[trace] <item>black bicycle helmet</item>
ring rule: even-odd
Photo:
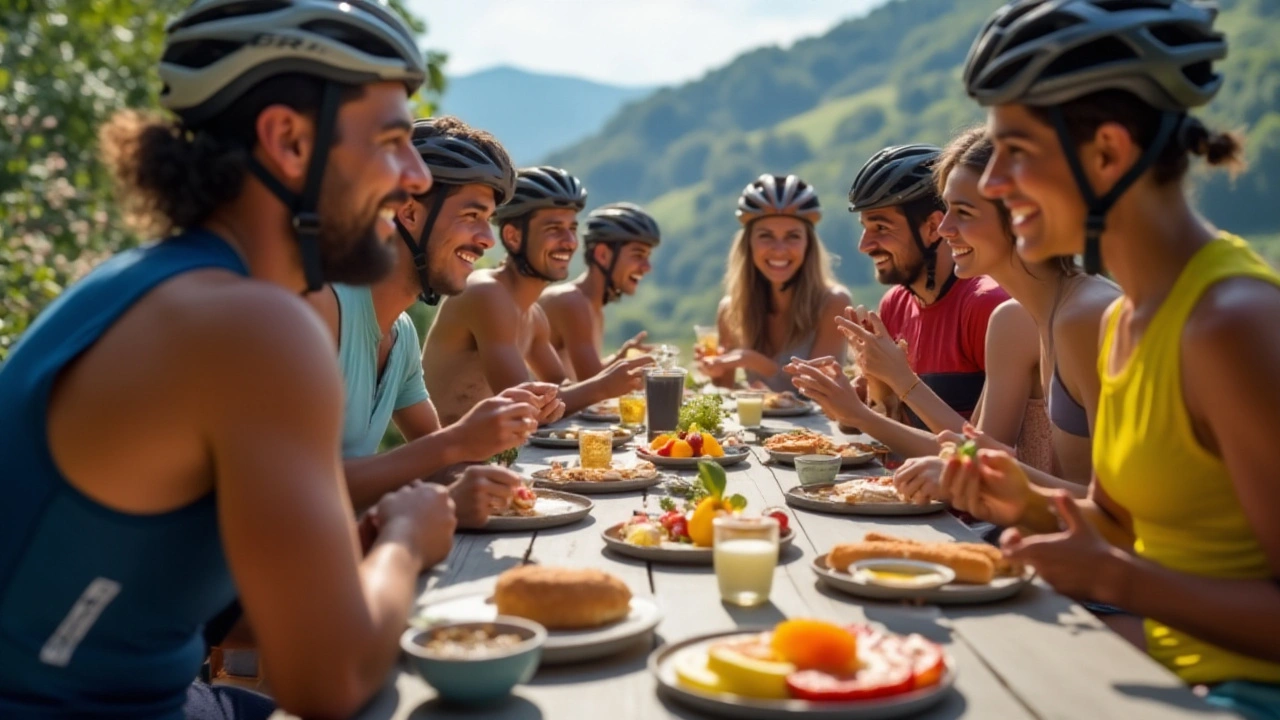
[[[605,304],[621,296],[621,291],[614,285],[612,276],[620,256],[621,247],[630,243],[641,243],[655,248],[661,241],[660,229],[655,219],[640,207],[632,203],[620,202],[605,205],[595,209],[587,216],[587,227],[584,239],[586,262],[598,268],[603,272],[606,283],[603,300]],[[592,250],[600,242],[613,246],[612,258],[607,268],[596,261]]]
[[[293,193],[250,155],[248,168],[292,211],[294,232],[299,243],[308,292],[320,289],[324,281],[319,248],[318,196],[334,129],[342,85],[360,85],[388,81],[401,81],[412,95],[425,80],[425,62],[412,33],[400,18],[383,6],[367,0],[269,0],[261,2],[238,0],[197,0],[167,28],[166,45],[158,67],[163,86],[159,102],[180,117],[188,128],[196,129],[217,116],[257,84],[280,74],[303,73],[325,80],[317,122],[316,140],[302,193]]]
[[[942,151],[936,146],[925,144],[911,144],[885,148],[873,155],[856,174],[849,192],[849,211],[860,213],[895,206],[903,206],[918,200],[931,198],[940,205],[933,175],[933,169]],[[941,238],[930,245],[924,242],[915,219],[908,217],[908,224],[914,241],[922,255],[926,274],[926,290],[935,288],[937,251],[942,242]],[[946,282],[939,294],[939,298],[946,293],[955,279],[954,273]]]
[[[397,217],[395,223],[400,236],[412,253],[422,292],[419,297],[427,305],[437,305],[441,295],[430,286],[427,247],[431,232],[447,197],[449,188],[472,184],[485,185],[493,189],[496,206],[500,207],[513,196],[517,178],[511,160],[503,148],[495,143],[490,147],[438,128],[438,119],[422,119],[414,123],[412,143],[433,175],[435,191],[421,234],[415,239]]]
[[[967,93],[983,106],[1021,104],[1043,108],[1051,118],[1087,207],[1085,266],[1089,273],[1101,272],[1100,240],[1107,213],[1122,193],[1148,169],[1187,119],[1186,111],[1210,102],[1224,81],[1211,65],[1228,54],[1225,36],[1212,28],[1218,11],[1215,3],[1184,0],[1024,0],[1003,5],[987,22],[969,52],[964,72]],[[1103,197],[1095,196],[1085,177],[1060,106],[1086,95],[1109,90],[1128,91],[1163,114],[1154,140],[1130,171]]]
[[[817,194],[811,186],[796,175],[778,176],[770,174],[763,174],[746,186],[739,197],[736,213],[738,220],[745,226],[758,219],[771,216],[785,216],[796,217],[814,226],[821,218],[821,208]]]
[[[587,192],[579,180],[564,169],[548,166],[519,169],[513,198],[495,212],[494,221],[501,227],[510,223],[519,223],[520,243],[515,251],[508,250],[517,270],[522,274],[551,282],[555,280],[539,272],[529,264],[526,253],[527,230],[531,216],[537,209],[554,208],[572,208],[577,212],[582,211],[586,204]]]

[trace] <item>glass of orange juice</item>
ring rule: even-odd
[[[709,357],[718,355],[719,349],[719,342],[718,331],[716,327],[710,326],[694,325],[697,346],[701,348],[704,356]]]
[[[624,427],[634,430],[643,426],[646,414],[646,399],[643,391],[635,391],[619,398],[619,412],[621,423]]]
[[[580,463],[583,468],[610,468],[612,459],[612,451],[613,431],[608,429],[600,430],[584,430],[579,431],[579,445]]]
[[[729,604],[748,607],[762,604],[768,601],[779,554],[779,524],[773,517],[745,518],[729,516],[714,518],[713,523],[713,564],[722,600]]]

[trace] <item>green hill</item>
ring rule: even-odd
[[[830,250],[842,259],[837,274],[861,302],[875,302],[883,289],[871,283],[869,264],[856,252],[855,218],[846,211],[846,193],[854,172],[871,153],[888,144],[913,141],[944,143],[958,129],[982,119],[982,111],[966,97],[959,79],[963,60],[982,22],[1000,3],[996,0],[895,0],[863,17],[842,23],[823,36],[800,41],[786,51],[773,47],[754,50],[696,81],[660,91],[619,111],[597,135],[546,158],[584,178],[593,205],[622,199],[644,203],[661,221],[665,242],[654,258],[655,269],[638,296],[610,308],[609,340],[614,343],[645,327],[658,339],[685,340],[692,336],[691,325],[712,319],[728,248],[737,225],[732,212],[738,191],[761,172],[796,172],[817,187],[826,212],[818,230]],[[1280,189],[1280,50],[1267,40],[1280,30],[1280,3],[1273,0],[1223,0],[1219,24],[1231,41],[1230,57],[1222,64],[1229,82],[1203,115],[1217,126],[1248,130],[1250,170],[1234,182],[1215,174],[1197,190],[1204,213],[1224,227],[1252,236],[1280,232],[1280,216],[1273,211]]]

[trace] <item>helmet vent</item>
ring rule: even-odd
[[[194,69],[203,68],[218,61],[242,47],[242,43],[220,40],[206,40],[194,42],[173,44],[166,51],[163,58],[163,62],[172,63]]]
[[[1096,67],[1107,63],[1138,59],[1138,55],[1128,44],[1113,37],[1103,37],[1062,54],[1042,72],[1041,77],[1050,78],[1061,74],[1075,72],[1084,67]]]
[[[1168,10],[1170,6],[1170,0],[1105,0],[1097,3],[1099,8],[1110,12],[1120,12],[1136,10]]]
[[[268,13],[290,7],[291,3],[284,0],[246,0],[242,2],[218,6],[202,12],[195,13],[181,22],[173,25],[169,28],[169,32],[204,23],[236,17]]]
[[[1155,25],[1148,28],[1148,32],[1167,47],[1180,47],[1204,42],[1205,37],[1203,32],[1184,23],[1167,23],[1159,25]]]
[[[400,55],[385,42],[373,35],[358,29],[349,24],[336,21],[323,19],[309,22],[299,26],[304,30],[328,37],[372,55],[387,58],[395,58]]]

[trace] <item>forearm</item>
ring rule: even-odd
[[[383,684],[399,653],[399,636],[403,632],[417,593],[417,578],[423,562],[409,550],[408,543],[379,539],[361,563],[360,572],[364,594],[369,611],[370,625],[364,662],[360,663],[362,674],[361,680],[371,689],[370,694]]]
[[[451,426],[412,441],[385,453],[343,461],[351,501],[357,513],[375,504],[382,496],[399,488],[416,479],[431,475],[452,465],[472,458],[461,457],[460,445],[453,437],[455,432]]]
[[[1028,534],[1040,534],[1061,532],[1063,528],[1057,515],[1053,508],[1053,501],[1047,489],[1031,486],[1027,509],[1018,523],[1018,527]],[[1082,514],[1098,531],[1109,544],[1127,553],[1133,550],[1133,537],[1131,533],[1092,500],[1084,499],[1075,500]]]
[[[1115,552],[1100,571],[1099,600],[1121,607],[1140,616],[1158,621],[1203,641],[1236,652],[1272,662],[1280,662],[1280,600],[1280,586],[1273,579],[1243,580],[1211,578],[1176,572],[1129,554]]]
[[[1019,462],[1031,483],[1040,488],[1048,490],[1065,490],[1080,501],[1086,497],[1088,487],[1079,483],[1059,478],[1043,471]]]
[[[560,389],[559,398],[565,403],[565,415],[571,415],[599,402],[608,399],[605,395],[601,378],[595,377]]]
[[[943,400],[926,384],[912,373],[912,380],[901,388],[892,387],[893,390],[925,424],[934,434],[949,430],[961,434],[966,420]],[[1003,442],[1004,438],[996,438]]]
[[[845,420],[844,424],[854,426],[887,446],[897,454],[908,458],[935,455],[941,450],[937,437],[927,431],[905,425],[866,408],[856,417]]]
[[[763,377],[770,378],[781,372],[781,367],[774,359],[756,351],[752,350],[744,353],[743,363],[743,367],[748,370]]]

